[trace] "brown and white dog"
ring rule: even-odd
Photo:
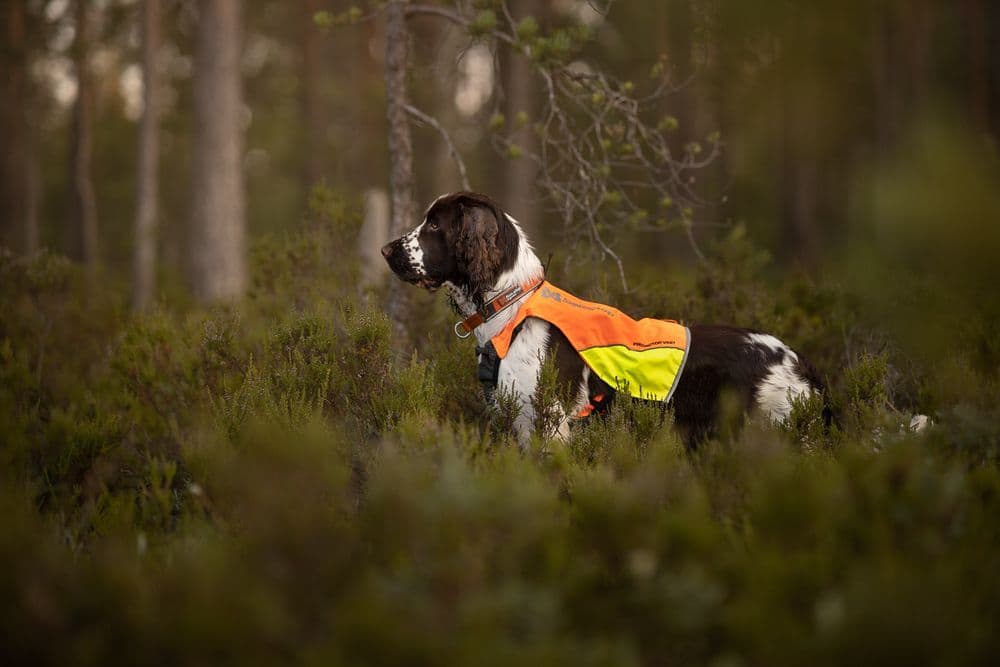
[[[444,287],[457,311],[467,319],[510,288],[543,278],[543,266],[516,220],[486,195],[468,192],[459,192],[439,197],[430,205],[422,222],[415,229],[384,246],[381,251],[393,272],[401,279],[432,291]],[[793,400],[822,390],[822,385],[812,366],[776,337],[747,329],[716,325],[692,325],[687,361],[672,398],[675,423],[690,448],[714,433],[720,417],[720,402],[724,395],[736,396],[744,410],[757,410],[779,423],[790,415]],[[615,391],[590,370],[560,330],[543,320],[529,317],[524,321],[499,367],[497,389],[515,397],[519,410],[514,426],[521,446],[528,444],[535,422],[533,399],[543,362],[552,357],[561,386],[573,387],[576,404],[562,418],[556,434],[566,438],[570,422],[597,394],[613,398]],[[480,348],[498,334],[518,311],[516,301],[474,329]]]

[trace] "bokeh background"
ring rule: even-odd
[[[886,212],[871,208],[880,170],[917,165],[929,133],[966,154],[963,170],[928,157],[943,198],[987,168],[1000,123],[997,8],[988,1],[771,2],[729,3],[674,0],[614,3],[607,14],[576,0],[514,0],[509,6],[515,17],[533,16],[548,29],[582,21],[596,30],[578,59],[623,80],[646,81],[650,67],[663,55],[679,90],[663,100],[664,111],[679,120],[677,133],[686,142],[720,132],[725,149],[704,178],[703,196],[715,206],[700,216],[707,236],[721,224],[744,221],[758,243],[784,264],[818,268],[852,239],[851,231],[884,229]],[[139,3],[113,0],[5,2],[3,68],[4,244],[15,251],[37,246],[78,257],[70,173],[79,50],[89,74],[91,171],[99,228],[97,259],[112,278],[129,277],[136,192],[136,127],[143,109]],[[246,183],[246,222],[251,235],[298,228],[310,189],[319,182],[351,199],[371,188],[388,188],[384,79],[384,18],[324,30],[313,20],[317,12],[341,13],[352,5],[318,0],[287,2],[242,2],[239,73],[244,91],[239,124],[246,137],[241,169]],[[462,28],[426,15],[412,18],[411,96],[415,106],[439,118],[456,138],[476,189],[493,194],[542,233],[547,216],[527,161],[509,160],[492,147],[488,119],[495,113],[536,112],[543,89],[529,67],[487,40],[473,41]],[[168,283],[181,275],[191,192],[193,42],[198,25],[198,3],[162,0],[157,66],[162,75],[160,263]],[[437,132],[425,126],[414,126],[418,205],[459,187],[458,175]],[[82,45],[76,27],[81,17],[90,23]],[[683,246],[681,238],[654,241]]]

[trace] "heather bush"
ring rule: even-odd
[[[412,355],[398,351],[377,301],[355,293],[351,266],[326,261],[332,232],[349,233],[355,217],[326,195],[300,234],[257,244],[253,294],[242,303],[212,311],[125,313],[114,293],[85,298],[80,270],[58,258],[0,259],[0,427],[2,434],[0,581],[5,664],[221,663],[402,664],[988,664],[998,653],[1000,537],[1000,429],[988,373],[969,374],[982,398],[934,405],[936,425],[922,435],[905,431],[903,404],[943,378],[915,364],[879,330],[863,330],[849,295],[802,280],[772,281],[764,258],[740,231],[723,240],[701,269],[646,278],[634,294],[580,293],[614,301],[636,313],[739,322],[773,331],[803,349],[830,383],[827,396],[800,401],[781,428],[754,418],[692,452],[685,451],[666,408],[619,397],[604,416],[574,425],[565,442],[541,433],[523,452],[510,434],[511,405],[487,414],[480,397],[472,346],[451,336],[452,314],[439,304],[421,313],[428,324]],[[546,432],[569,396],[548,367],[534,405]]]

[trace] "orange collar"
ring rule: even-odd
[[[467,338],[477,328],[494,317],[507,308],[521,297],[535,291],[543,282],[544,278],[539,278],[521,285],[516,285],[502,292],[485,304],[472,315],[464,320],[456,323],[454,329],[456,335],[460,338]]]

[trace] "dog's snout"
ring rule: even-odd
[[[390,269],[396,276],[405,281],[414,284],[419,284],[431,290],[430,282],[422,262],[413,258],[414,251],[407,245],[408,237],[404,236],[389,243],[381,248],[381,252]]]
[[[410,265],[403,247],[402,239],[397,239],[388,243],[381,248],[381,253],[388,265],[391,271],[400,276],[404,276],[411,270]]]

